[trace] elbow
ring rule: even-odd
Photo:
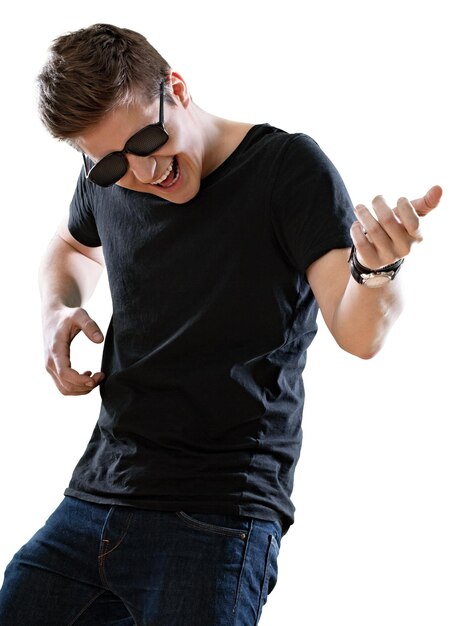
[[[391,307],[385,315],[375,323],[363,325],[359,323],[356,327],[345,328],[343,332],[333,333],[334,338],[340,347],[345,351],[352,355],[357,357],[362,360],[371,360],[380,352],[387,339],[389,332],[401,311],[400,306],[393,309]]]
[[[352,354],[362,360],[370,360],[376,356],[379,352],[381,348],[377,348],[375,349],[356,352],[352,352]]]
[[[362,360],[370,360],[374,358],[380,351],[382,347],[383,343],[382,342],[368,343],[363,344],[359,343],[352,344],[348,344],[338,341],[338,345],[346,352]]]

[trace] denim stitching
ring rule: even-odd
[[[240,539],[245,541],[247,537],[247,531],[216,526],[212,524],[194,519],[182,511],[176,513],[177,516],[184,524],[197,530],[209,532],[225,536],[233,537],[237,537]]]
[[[238,583],[236,593],[235,602],[232,613],[233,613],[233,625],[236,618],[236,613],[237,611],[239,598],[241,590],[243,576],[245,568],[247,557],[248,549],[251,535],[254,524],[254,520],[251,520],[250,523],[244,550],[244,552],[241,566],[241,570],[239,574]]]
[[[103,557],[105,557],[116,549],[118,548],[125,538],[126,535],[129,529],[130,524],[133,516],[133,512],[130,512],[128,516],[125,528],[122,535],[119,539],[117,543],[110,549],[103,553]],[[104,540],[104,542],[108,541],[109,543],[109,540]]]
[[[89,601],[71,621],[67,625],[67,626],[71,626],[75,624],[77,621],[92,604],[100,597],[105,593],[105,590],[101,590],[93,599]]]
[[[269,581],[271,576],[272,558],[273,549],[278,550],[278,544],[275,536],[272,533],[269,537],[269,543],[266,558],[266,563],[263,580],[261,585],[259,603],[258,603],[256,619],[255,626],[259,626],[258,625],[262,612],[262,610],[267,601]]]
[[[105,565],[106,557],[116,549],[118,548],[123,541],[127,533],[133,516],[133,512],[129,513],[123,533],[117,542],[113,547],[109,548],[110,541],[106,537],[107,527],[109,519],[114,511],[114,507],[110,509],[106,518],[102,533],[102,537],[100,547],[98,558],[98,565],[99,573],[102,584],[109,588],[109,584],[106,576]]]

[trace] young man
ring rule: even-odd
[[[192,101],[185,80],[137,33],[107,25],[96,25],[57,39],[39,79],[41,116],[49,132],[80,150],[84,162],[68,217],[51,244],[42,266],[41,281],[47,368],[62,394],[83,395],[100,386],[102,409],[91,439],[71,479],[63,502],[43,527],[12,559],[0,597],[0,624],[25,625],[255,626],[277,577],[277,556],[282,536],[293,522],[292,485],[301,442],[301,421],[304,397],[302,375],[308,347],[315,334],[318,307],[340,347],[364,359],[375,355],[402,307],[397,274],[414,243],[421,240],[420,217],[438,205],[442,189],[435,187],[413,204],[403,197],[392,210],[380,196],[373,201],[374,216],[364,205],[354,209],[338,172],[312,139],[268,126],[227,121],[205,112]],[[70,342],[81,330],[92,342],[104,341],[101,331],[82,306],[94,289],[105,262],[108,272],[114,312],[106,338],[101,372],[76,372],[70,365]]]

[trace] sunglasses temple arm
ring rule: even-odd
[[[161,83],[160,84],[160,97],[159,118],[159,122],[163,127],[164,115],[164,89],[165,79],[162,79]]]
[[[83,159],[85,174],[85,175],[87,179],[90,169],[89,160],[87,156],[83,153],[82,154]]]

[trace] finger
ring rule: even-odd
[[[54,371],[50,371],[51,376],[55,384],[60,392],[64,395],[85,395],[91,392],[98,384],[92,384],[91,386],[85,385],[79,385],[69,384],[65,379],[61,379]]]
[[[91,377],[91,379],[95,384],[95,386],[99,384],[105,377],[104,373],[103,372],[99,372],[92,374],[92,372],[90,371],[86,371],[82,374]]]
[[[383,229],[387,234],[389,238],[393,243],[403,237],[404,233],[404,229],[394,210],[389,207],[381,195],[375,197],[372,202],[373,208],[380,224]]]
[[[365,231],[360,221],[356,221],[352,223],[350,234],[354,245],[357,250],[361,250],[363,247],[367,247],[367,245],[372,245],[368,241],[366,237]]]
[[[87,387],[92,388],[94,388],[100,384],[101,382],[105,377],[104,373],[102,372],[97,372],[93,374],[92,373],[91,371],[87,371],[82,374],[90,377],[90,382],[85,383]]]
[[[357,257],[360,263],[366,267],[374,269],[382,266],[382,263],[379,261],[378,254],[375,247],[367,238],[363,225],[358,221],[356,221],[352,224],[350,233],[357,253]]]
[[[421,198],[413,200],[412,203],[415,209],[417,214],[421,217],[427,215],[431,211],[437,207],[439,203],[443,193],[442,189],[439,185],[435,185],[429,189],[427,193]]]
[[[97,387],[104,378],[104,374],[100,372],[89,377],[80,374],[74,370],[66,370],[56,375],[57,380],[64,391],[66,395],[79,395],[88,393]]]
[[[397,205],[395,212],[399,219],[403,227],[414,241],[421,241],[422,237],[420,229],[420,219],[412,203],[406,198],[403,197],[398,199]]]
[[[390,238],[377,219],[372,214],[365,205],[360,204],[356,206],[355,212],[366,233],[368,239],[379,251],[389,246],[391,242]]]
[[[82,390],[86,387],[90,389],[96,386],[96,382],[93,377],[85,374],[81,374],[71,367],[59,367],[58,363],[56,363],[55,375],[56,375],[63,386],[69,389],[78,389]]]

